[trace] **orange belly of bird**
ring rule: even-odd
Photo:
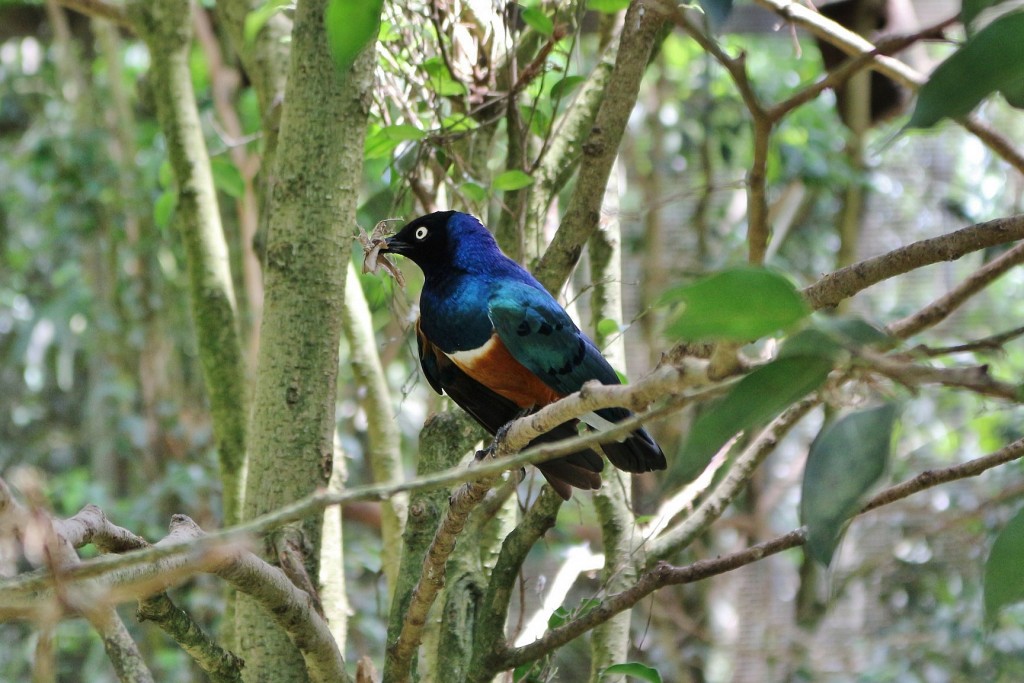
[[[467,352],[460,352],[448,355],[452,362],[473,379],[525,409],[547,405],[563,397],[548,386],[514,358],[498,337],[494,335],[482,348]]]

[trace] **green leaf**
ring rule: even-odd
[[[521,17],[524,22],[539,33],[546,36],[552,36],[554,27],[552,19],[539,9],[535,7],[527,7],[522,10]]]
[[[565,97],[585,81],[585,77],[578,75],[568,75],[557,82],[551,87],[550,94],[551,99],[560,99]]]
[[[616,334],[622,330],[618,322],[612,318],[604,318],[597,323],[596,330],[598,337],[603,338]]]
[[[734,436],[740,432],[767,423],[790,405],[821,386],[834,365],[831,360],[820,355],[794,355],[775,360],[755,370],[741,380],[726,395],[698,417],[691,429],[680,457],[682,474],[686,479],[691,480],[700,474],[714,455]]]
[[[383,0],[329,0],[325,15],[325,25],[329,49],[339,74],[347,71],[358,55],[377,35],[379,27]]]
[[[700,6],[710,21],[711,26],[716,30],[720,29],[731,13],[733,4],[732,0],[700,0]]]
[[[165,189],[174,187],[175,177],[173,169],[170,162],[168,160],[164,160],[161,164],[158,171],[158,180],[160,187]]]
[[[605,13],[615,13],[627,8],[630,0],[588,0],[587,4],[587,8],[594,11]]]
[[[968,33],[973,33],[973,24],[975,19],[986,9],[995,5],[1005,2],[1005,0],[963,0],[962,4],[961,19],[964,26],[967,27]]]
[[[815,356],[827,359],[834,364],[842,354],[843,348],[833,337],[820,329],[808,328],[795,333],[786,339],[779,350],[778,358],[809,356]]]
[[[228,159],[221,157],[216,157],[211,160],[211,170],[215,186],[230,196],[237,199],[243,196],[245,191],[245,182],[238,168]]]
[[[811,447],[803,479],[800,509],[801,522],[808,527],[808,549],[810,556],[827,566],[830,562],[846,522],[860,507],[863,496],[883,473],[890,453],[892,432],[897,413],[896,405],[886,404],[881,406],[849,414],[825,428],[815,440]]]
[[[444,96],[457,96],[466,94],[466,89],[464,84],[455,80],[440,57],[432,57],[423,62],[422,67],[429,77],[428,83],[429,87],[439,95]]]
[[[460,191],[470,200],[478,204],[483,203],[487,198],[487,193],[485,189],[477,183],[469,182],[465,182],[459,186]]]
[[[825,331],[841,343],[854,346],[879,346],[892,344],[895,340],[883,331],[859,317],[853,316],[825,316],[815,321],[815,326]]]
[[[398,124],[373,130],[367,135],[364,145],[364,159],[374,159],[388,157],[401,142],[421,140],[426,136],[426,132],[410,124]]]
[[[929,128],[945,117],[956,118],[966,115],[985,98],[995,91],[1004,90],[1015,93],[1024,79],[1024,12],[1016,12],[999,18],[968,39],[963,46],[936,68],[929,79],[919,91],[918,98],[907,128]]]
[[[601,673],[601,678],[613,675],[623,675],[651,683],[662,683],[662,678],[657,670],[653,668],[638,662],[628,662],[626,663],[614,664],[604,669]]]
[[[1024,78],[1017,83],[1005,86],[1001,89],[1001,93],[1006,101],[1013,107],[1019,109],[1024,109]]]
[[[520,170],[516,169],[501,172],[492,182],[492,186],[495,191],[508,191],[520,189],[529,186],[534,182],[532,177]]]
[[[244,41],[246,45],[252,44],[259,32],[274,15],[286,7],[294,5],[292,0],[269,0],[265,4],[255,9],[247,14],[244,21],[243,32]]]
[[[461,132],[475,129],[479,127],[479,123],[473,118],[464,114],[459,113],[448,116],[443,119],[441,125],[442,129],[448,132]]]
[[[555,609],[548,621],[548,629],[550,630],[558,627],[573,619],[581,617],[588,613],[600,605],[601,601],[595,598],[584,598],[576,609],[572,610],[567,609],[564,605]]]
[[[994,622],[1001,608],[1024,600],[1024,533],[1024,510],[1020,510],[1000,532],[994,542],[985,566],[984,589],[984,601],[986,620],[990,624]]]
[[[164,229],[169,225],[171,217],[177,204],[177,192],[172,190],[165,190],[157,199],[154,205],[154,223],[159,229]]]
[[[664,303],[683,301],[685,308],[668,327],[667,334],[672,337],[690,340],[727,340],[749,342],[768,334],[790,327],[810,314],[807,304],[791,282],[781,274],[763,268],[742,267],[723,271],[695,283],[670,289],[660,300]]]

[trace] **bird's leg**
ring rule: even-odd
[[[513,423],[517,420],[530,414],[534,411],[534,406],[530,406],[522,409],[510,420],[499,428],[498,428],[490,445],[483,449],[476,451],[474,459],[478,462],[493,455],[498,445],[504,441]]]

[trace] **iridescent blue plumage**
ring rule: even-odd
[[[425,281],[420,303],[421,316],[417,327],[421,361],[427,379],[437,392],[443,391],[493,433],[523,410],[534,410],[580,389],[585,382],[595,379],[604,384],[619,384],[616,373],[590,339],[580,331],[562,307],[532,275],[501,252],[490,233],[475,217],[452,211],[431,214],[412,221],[388,242],[388,250],[408,256],[423,269]],[[596,488],[600,482],[601,459],[592,451],[587,450],[539,466],[549,481],[566,498],[570,487]],[[667,466],[660,448],[645,430],[638,429],[622,442],[612,442],[601,446],[614,466],[637,473]],[[562,439],[575,433],[575,424],[567,423],[538,440]],[[602,418],[616,423],[631,414],[624,409],[614,408],[597,411]]]

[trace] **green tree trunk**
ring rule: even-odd
[[[184,242],[187,259],[190,298],[200,360],[208,396],[221,468],[225,522],[232,523],[238,519],[240,486],[246,447],[246,384],[237,324],[235,298],[215,188],[193,88],[189,63],[191,40],[190,3],[186,0],[161,0],[137,3],[131,7],[135,22],[151,53],[152,63],[150,70],[157,101],[158,114],[178,188],[176,222]]]
[[[271,199],[265,275],[266,295],[251,426],[252,441],[243,512],[247,520],[305,496],[327,483],[332,469],[337,368],[346,272],[353,235],[369,92],[373,79],[373,49],[366,50],[346,74],[337,74],[329,53],[324,30],[325,0],[309,0],[297,4],[293,25],[291,63],[283,108]],[[246,681],[306,681],[302,659],[283,632],[264,618],[252,600],[240,597],[235,622],[240,654],[246,660]],[[317,577],[321,521],[319,517],[282,530],[267,540],[272,553],[299,552],[308,577]]]

